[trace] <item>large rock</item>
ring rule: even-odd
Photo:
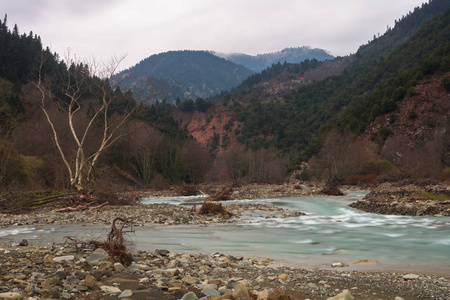
[[[104,249],[98,248],[90,255],[86,258],[86,260],[87,262],[102,261],[109,259],[110,256],[108,254]]]
[[[133,294],[134,293],[130,290],[124,290],[119,296],[118,298],[128,298],[132,296]]]
[[[403,279],[406,280],[415,280],[419,279],[419,275],[413,274],[407,274],[403,276]]]
[[[243,285],[242,283],[236,287],[232,293],[233,299],[238,300],[250,300],[250,298],[249,293],[247,288],[244,283]]]
[[[194,292],[190,292],[186,294],[180,299],[183,300],[198,300],[198,298]]]
[[[349,290],[344,290],[343,292],[333,297],[328,298],[327,300],[355,300],[354,297],[350,294]]]
[[[55,257],[54,256],[53,261],[58,263],[66,261],[72,261],[76,258],[75,257],[74,255],[66,255],[68,256],[63,256]]]
[[[95,277],[91,275],[87,275],[84,281],[85,286],[92,290],[94,290],[98,289],[98,285],[97,281]]]
[[[100,288],[104,293],[112,295],[121,293],[122,292],[119,288],[111,286],[101,286]]]
[[[20,293],[11,292],[8,292],[4,293],[0,293],[0,299],[23,299]]]
[[[281,289],[278,289],[269,294],[268,299],[269,300],[292,300],[291,296],[286,293],[287,292]]]

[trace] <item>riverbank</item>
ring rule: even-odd
[[[270,260],[257,260],[249,258],[228,256],[220,253],[204,254],[171,253],[166,250],[157,250],[153,252],[140,251],[134,255],[133,263],[127,267],[111,260],[103,250],[97,250],[93,254],[91,250],[77,251],[71,246],[55,244],[47,247],[23,244],[21,245],[0,245],[0,273],[2,280],[0,284],[0,298],[11,299],[115,299],[119,297],[129,299],[207,299],[249,299],[252,294],[258,299],[328,299],[339,294],[347,294],[348,299],[350,294],[356,299],[447,299],[450,286],[449,278],[429,275],[377,272],[354,272],[335,270],[324,270],[277,266],[272,265]]]
[[[197,191],[197,195],[205,194],[210,195],[217,194],[224,190],[230,190],[226,200],[260,199],[294,197],[302,197],[310,195],[316,195],[321,194],[322,187],[318,184],[314,184],[251,184],[240,186],[214,185],[198,185],[193,189]],[[140,192],[139,194],[141,198],[150,197],[168,197],[183,196],[183,187],[179,188],[174,188],[162,190],[149,190]]]
[[[410,184],[384,183],[375,188],[361,200],[351,204],[350,206],[366,212],[382,214],[397,215],[424,216],[450,216],[450,187],[443,184],[422,184],[424,185]]]
[[[105,206],[100,209],[69,212],[54,213],[50,211],[42,212],[33,212],[18,215],[12,214],[0,214],[0,228],[15,226],[51,225],[90,224],[99,224],[110,225],[115,218],[122,218],[128,220],[135,226],[159,224],[167,226],[178,225],[202,225],[231,223],[238,222],[241,215],[247,211],[257,211],[274,212],[273,218],[283,218],[296,217],[303,214],[303,212],[287,210],[271,205],[255,203],[232,203],[226,204],[226,208],[232,215],[199,214],[191,211],[192,206],[159,203],[155,204],[142,204],[118,206]]]

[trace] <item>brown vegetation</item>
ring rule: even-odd
[[[202,205],[199,210],[199,214],[216,214],[232,216],[232,214],[225,209],[221,203],[214,203],[210,201],[205,201]]]

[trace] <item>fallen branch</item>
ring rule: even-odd
[[[92,249],[101,248],[105,250],[113,260],[121,263],[126,266],[131,265],[132,261],[132,255],[126,248],[124,241],[123,234],[123,230],[124,226],[132,222],[121,218],[115,218],[112,223],[111,230],[108,235],[105,241],[102,242],[94,240],[84,241],[72,236],[66,236],[65,246],[67,244],[74,246],[77,251],[81,251],[87,249]],[[117,227],[116,222],[118,221],[123,222],[121,226]]]

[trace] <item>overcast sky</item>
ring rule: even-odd
[[[376,34],[385,32],[387,25],[394,26],[394,21],[428,0],[0,0],[0,13],[8,15],[8,26],[12,29],[16,23],[21,33],[34,33],[40,35],[43,43],[62,56],[68,49],[79,57],[108,60],[112,55],[128,54],[121,67],[126,68],[153,54],[174,50],[212,50],[220,52],[239,52],[253,55],[263,53],[279,51],[287,47],[309,46],[324,49],[337,57],[355,53],[360,45],[365,43]]]

